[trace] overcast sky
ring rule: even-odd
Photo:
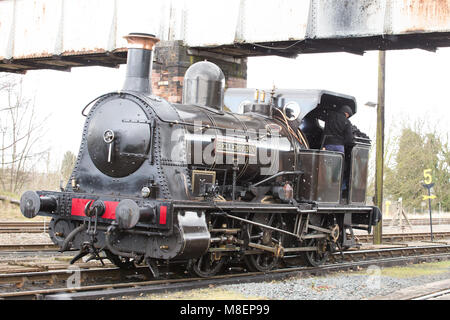
[[[329,53],[301,55],[295,59],[272,57],[248,58],[247,87],[252,88],[271,88],[274,83],[277,88],[324,89],[356,96],[359,111],[351,119],[361,131],[374,135],[376,123],[376,110],[363,105],[368,101],[377,102],[377,76],[378,52],[369,52],[362,56],[345,53]],[[413,123],[416,119],[424,118],[443,134],[447,134],[450,121],[449,103],[450,48],[443,48],[434,53],[418,50],[410,50],[388,51],[386,61],[386,131],[402,121]],[[78,152],[82,130],[85,118],[81,116],[81,110],[90,101],[101,94],[121,88],[124,80],[125,64],[117,69],[98,67],[85,67],[73,68],[71,72],[52,71],[46,70],[30,71],[24,76],[26,92],[35,96],[36,105],[43,115],[49,114],[47,139],[52,148],[53,161],[60,161],[65,151]]]

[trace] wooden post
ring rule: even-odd
[[[385,96],[385,51],[379,51],[378,68],[378,92],[377,115],[377,123],[376,146],[376,166],[375,189],[375,205],[379,207],[382,212],[383,196],[383,177],[384,155],[384,118]],[[375,244],[382,244],[382,218],[374,229],[373,242]]]

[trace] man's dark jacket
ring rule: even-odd
[[[348,120],[343,112],[329,111],[327,121],[325,122],[324,135],[324,141],[323,145],[353,145],[353,141],[352,126],[350,121]]]

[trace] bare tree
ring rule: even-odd
[[[77,159],[75,154],[74,154],[70,151],[66,151],[63,158],[60,171],[61,173],[61,177],[63,181],[67,181],[69,178],[72,172]]]
[[[23,91],[22,77],[18,76],[9,75],[0,78],[0,103],[1,167],[0,183],[3,190],[15,193],[19,191],[23,186],[27,178],[27,170],[33,169],[33,160],[35,160],[48,150],[38,150],[38,144],[44,134],[43,128],[46,118],[39,120],[35,107],[34,102],[24,96]]]

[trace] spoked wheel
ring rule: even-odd
[[[116,266],[122,269],[131,269],[136,267],[135,265],[135,261],[132,259],[128,257],[124,257],[118,256],[112,253],[108,250],[104,250],[105,253],[108,260],[109,260]]]
[[[226,261],[226,257],[221,257],[216,255],[212,253],[208,253],[198,258],[190,260],[188,266],[188,270],[195,275],[201,277],[210,277],[215,275],[221,271]]]
[[[315,267],[317,267],[323,264],[327,261],[329,255],[329,251],[327,249],[327,243],[325,239],[310,239],[310,240],[306,242],[306,246],[311,247],[317,247],[317,251],[307,251],[303,253],[305,262],[309,265]]]
[[[280,247],[282,243],[282,234],[279,232],[271,230],[254,225],[250,225],[248,229],[249,238],[250,242],[274,248]],[[278,265],[279,260],[274,253],[265,251],[258,254],[245,255],[244,260],[248,269],[252,271],[266,272],[271,270]],[[252,217],[252,221],[281,229],[282,225],[277,214],[265,214],[257,213]]]
[[[246,256],[244,259],[248,269],[255,272],[257,271],[262,272],[266,272],[272,270],[278,263],[278,258],[277,258],[271,253],[260,253],[262,254],[252,255]]]
[[[52,218],[49,227],[49,234],[52,241],[57,245],[62,246],[63,243],[66,238],[75,227],[71,221],[63,219],[57,218]]]

